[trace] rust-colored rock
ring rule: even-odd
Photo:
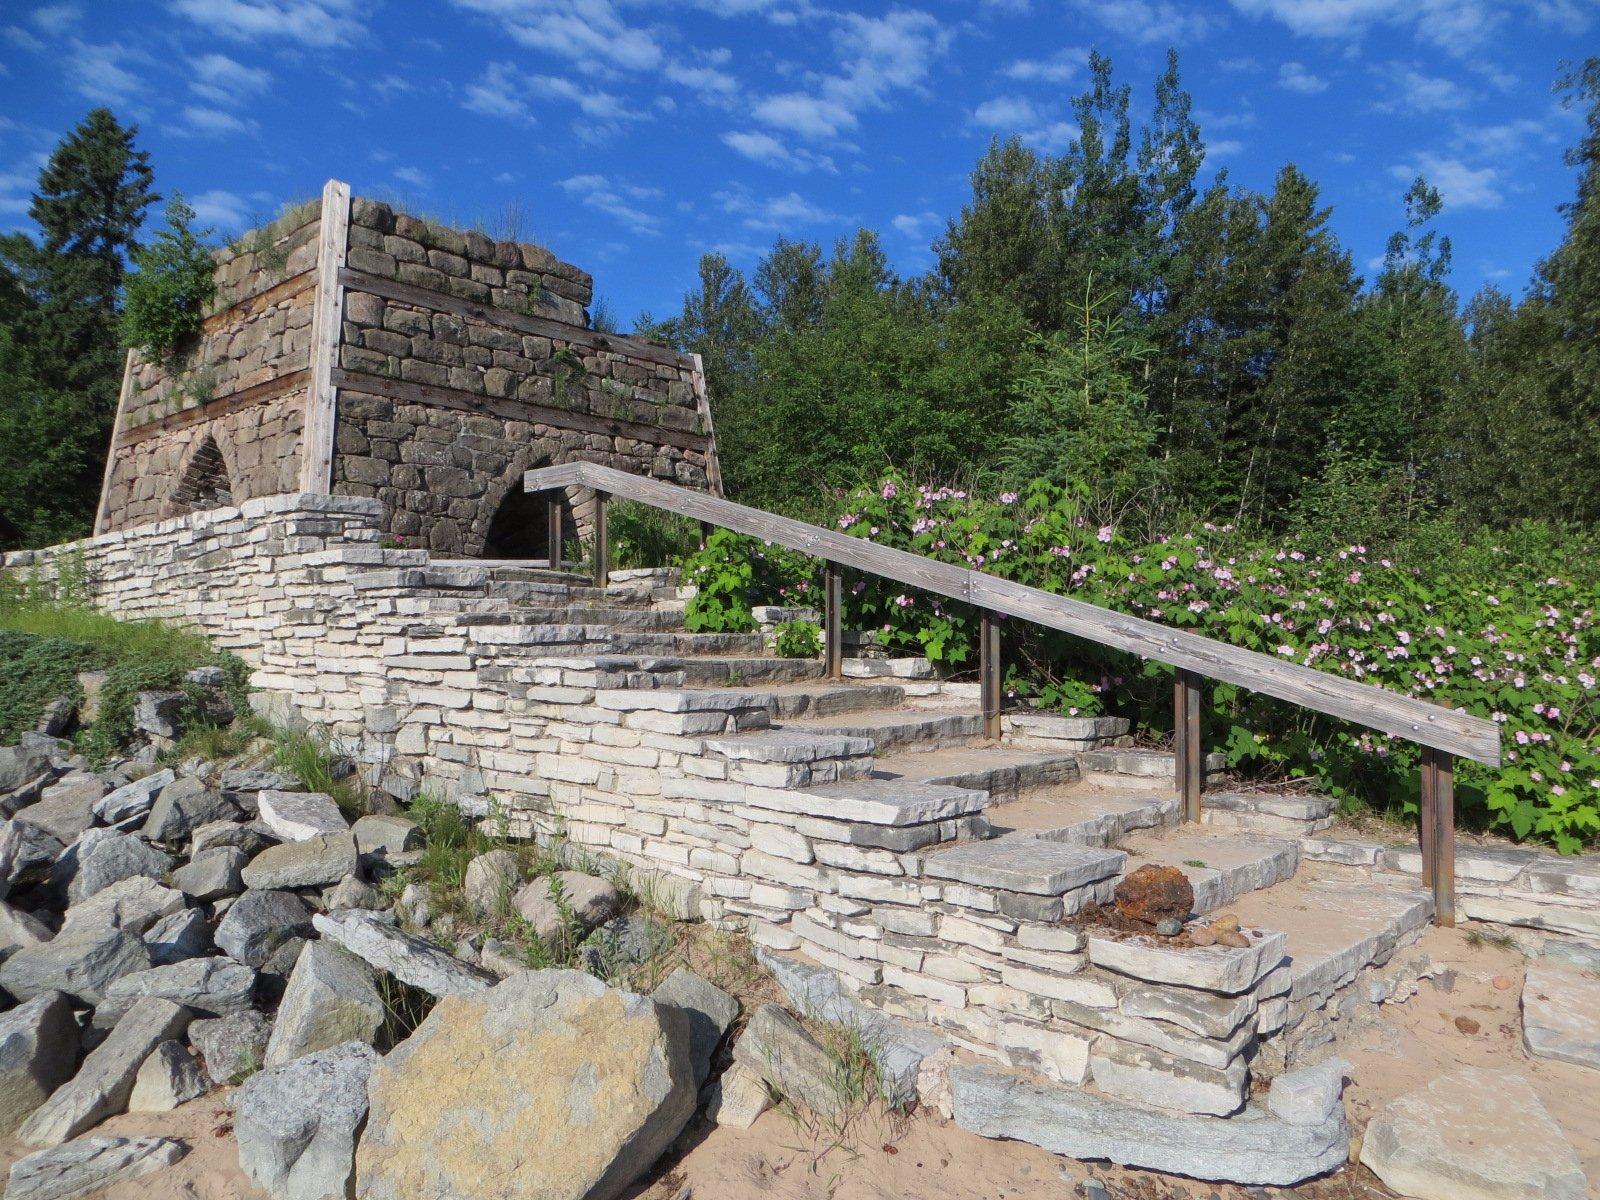
[[[1115,907],[1123,918],[1152,924],[1169,917],[1185,921],[1191,913],[1194,901],[1193,888],[1186,876],[1176,867],[1149,864],[1142,866],[1118,883],[1114,893]]]

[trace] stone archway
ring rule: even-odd
[[[222,451],[215,438],[208,434],[202,438],[193,451],[168,504],[169,516],[179,516],[200,511],[230,506],[234,503],[232,479]]]
[[[476,552],[471,556],[484,559],[549,562],[546,495],[530,495],[523,490],[522,480],[526,471],[551,464],[549,454],[530,449],[516,456],[510,467],[487,493],[470,533],[469,545]],[[563,540],[566,544],[579,536],[579,528],[569,499],[564,519]]]

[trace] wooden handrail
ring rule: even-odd
[[[578,486],[636,501],[762,539],[840,565],[851,567],[1010,617],[1022,619],[1170,665],[1182,671],[1226,682],[1440,751],[1496,766],[1500,764],[1500,731],[1493,722],[1410,697],[1088,603],[724,500],[698,491],[588,462],[579,461],[527,471],[523,486],[530,492]]]

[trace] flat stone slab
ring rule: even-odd
[[[6,1200],[69,1200],[150,1174],[180,1160],[189,1150],[180,1140],[157,1137],[92,1137],[41,1150],[16,1161],[10,1169],[5,1194]],[[153,1188],[148,1194],[158,1194]]]
[[[843,821],[890,826],[903,826],[923,824],[980,812],[989,801],[985,792],[946,785],[899,779],[862,779],[789,791],[773,796],[765,789],[748,801],[762,808],[783,803],[785,811]]]
[[[984,1137],[1023,1141],[1071,1158],[1107,1160],[1122,1165],[1167,1172],[1215,1182],[1286,1187],[1340,1167],[1348,1156],[1349,1130],[1342,1108],[1321,1125],[1291,1125],[1252,1105],[1232,1119],[1162,1112],[1076,1088],[1039,1085],[986,1065],[960,1065],[950,1071],[955,1123]]]
[[[1230,837],[1175,830],[1134,836],[1121,843],[1129,851],[1128,873],[1146,863],[1174,866],[1188,878],[1194,890],[1193,912],[1204,914],[1215,911],[1250,892],[1265,889],[1294,877],[1300,854],[1295,842],[1254,837]]]
[[[869,739],[849,736],[812,734],[793,730],[770,730],[729,737],[713,738],[706,743],[709,750],[731,760],[777,763],[805,763],[834,758],[862,757],[873,753],[873,744]]]
[[[1466,1068],[1438,1077],[1424,1087],[1393,1100],[1370,1120],[1359,1159],[1393,1190],[1416,1200],[1581,1200],[1590,1193],[1577,1156],[1522,1074]]]
[[[282,791],[262,791],[258,797],[259,814],[263,823],[276,835],[286,841],[304,841],[320,835],[349,832],[349,825],[332,798],[326,794]]]
[[[1522,994],[1523,1041],[1529,1055],[1600,1069],[1600,977],[1571,965],[1548,960],[1531,960],[1528,966]]]
[[[925,857],[923,867],[928,876],[1010,891],[1039,895],[1058,896],[1118,874],[1127,856],[1122,852],[1017,836],[1012,836],[960,845]]]
[[[406,983],[440,997],[470,994],[485,990],[498,981],[494,976],[469,965],[422,939],[411,936],[385,922],[379,914],[364,910],[348,910],[331,916],[316,914],[312,919],[317,932],[340,945],[373,967],[385,971]]]
[[[1247,947],[1174,947],[1154,938],[1136,937],[1126,939],[1092,936],[1088,939],[1089,960],[1095,965],[1148,982],[1173,984],[1232,996],[1245,991],[1285,960],[1286,937],[1281,931],[1246,928],[1241,930],[1252,944]]]

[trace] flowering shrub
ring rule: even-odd
[[[892,479],[851,496],[836,524],[847,533],[1040,587],[1492,719],[1502,726],[1505,763],[1495,770],[1462,761],[1457,779],[1463,817],[1574,850],[1600,833],[1600,648],[1592,574],[1582,584],[1548,572],[1551,566],[1488,552],[1463,556],[1471,569],[1420,571],[1354,546],[1326,554],[1289,546],[1246,544],[1225,526],[1154,544],[1130,545],[1116,529],[1089,520],[1082,496],[1040,480],[1024,491],[984,500],[957,489],[917,487]],[[1227,685],[1208,686],[1207,745],[1225,750],[1231,766],[1250,773],[1309,778],[1340,799],[1413,809],[1419,790],[1416,746]],[[1118,712],[1155,734],[1170,729],[1171,669],[1022,623],[1008,623],[1008,686],[1040,703],[1074,713]],[[976,612],[870,577],[847,585],[846,621],[955,666],[974,657]]]
[[[808,620],[796,619],[779,624],[775,631],[775,653],[782,658],[816,658],[822,650],[822,631],[816,623]]]
[[[821,597],[815,581],[821,565],[803,556],[720,528],[712,532],[703,547],[681,560],[682,579],[697,590],[686,606],[686,627],[695,632],[748,632],[756,627],[751,611],[753,604],[768,603],[802,606],[816,603]]]

